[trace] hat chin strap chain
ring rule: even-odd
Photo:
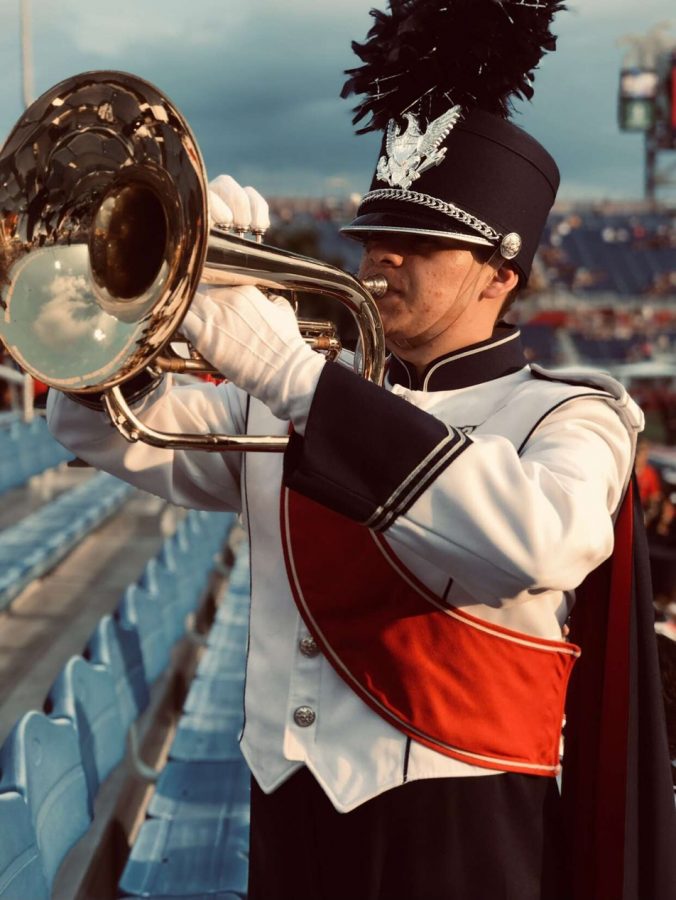
[[[446,202],[427,194],[407,190],[385,189],[378,189],[368,193],[363,197],[360,209],[368,202],[380,200],[398,200],[418,204],[442,213],[468,226],[490,241],[497,242],[502,236],[487,224],[451,203]]]
[[[501,234],[486,223],[451,203],[446,202],[427,194],[413,191],[398,189],[378,189],[367,193],[363,198],[360,207],[360,213],[367,202],[382,200],[398,200],[420,205],[441,213],[471,228],[489,241],[498,244],[499,253],[502,259],[509,260],[514,259],[521,250],[522,242],[521,236],[515,232]]]

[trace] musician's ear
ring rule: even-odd
[[[519,276],[515,269],[509,264],[503,264],[495,270],[493,276],[481,293],[481,299],[498,300],[502,304],[507,297],[518,287],[519,280]]]

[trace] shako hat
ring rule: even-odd
[[[373,180],[357,211],[357,217],[341,231],[356,238],[365,238],[369,232],[411,232],[493,247],[526,279],[559,184],[559,169],[550,154],[531,136],[508,120],[512,97],[532,98],[533,73],[544,51],[555,49],[555,38],[550,31],[551,21],[564,4],[549,0],[390,0],[389,13],[372,10],[375,21],[364,44],[352,46],[365,65],[351,70],[341,95],[367,94],[355,111],[355,124],[369,114],[371,119],[357,133],[383,129],[384,134]]]

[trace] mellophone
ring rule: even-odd
[[[128,439],[176,449],[281,451],[287,446],[287,436],[167,434],[149,429],[131,410],[122,387],[144,373],[156,379],[166,372],[206,372],[214,370],[193,349],[184,357],[171,347],[180,340],[180,324],[200,283],[219,285],[253,284],[264,290],[316,293],[339,300],[351,312],[359,333],[356,369],[365,379],[382,383],[385,354],[383,328],[374,298],[387,291],[386,279],[361,280],[321,261],[283,251],[216,226],[209,227],[207,182],[199,148],[182,114],[158,88],[131,74],[96,70],[70,78],[48,90],[26,110],[10,134],[0,154],[0,305],[0,338],[13,358],[26,372],[51,386],[78,396],[98,395],[116,427]],[[334,359],[343,348],[332,321],[298,319],[302,335],[313,348]]]

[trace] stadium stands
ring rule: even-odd
[[[186,625],[206,594],[207,577],[233,526],[233,514],[190,512],[146,566],[138,584],[128,586],[115,614],[102,617],[81,656],[69,659],[51,689],[43,712],[31,711],[22,716],[0,749],[0,829],[12,824],[12,840],[0,842],[0,897],[4,900],[41,900],[50,896],[56,872],[73,845],[87,835],[98,794],[125,755],[124,736],[147,707],[153,684],[171,664],[172,653],[186,633]],[[214,637],[209,636],[204,656],[217,655],[236,638],[239,646],[226,665],[214,664],[215,677],[210,683],[198,676],[194,696],[183,704],[191,733],[215,734],[211,724],[217,721],[226,752],[219,761],[207,761],[198,749],[195,758],[175,759],[173,745],[118,887],[111,884],[109,896],[164,896],[240,898],[246,893],[248,841],[248,772],[236,744],[242,720],[243,670],[248,619],[248,559],[246,551],[240,552],[225,601],[218,608]],[[168,563],[177,564],[180,557],[191,559],[189,578],[173,578]],[[77,885],[69,885],[69,897],[77,895]],[[151,615],[158,627],[149,628]]]
[[[190,688],[169,754],[148,809],[149,817],[143,824],[120,882],[120,887],[124,896],[160,896],[170,892],[177,897],[231,891],[239,897],[246,893],[248,839],[249,775],[237,743],[243,719],[243,678],[248,620],[248,554],[242,550],[237,557],[226,595],[208,637],[205,658],[212,658],[211,676],[197,675]]]
[[[621,297],[676,295],[676,269],[674,262],[676,243],[673,219],[667,214],[644,212],[611,212],[579,209],[571,213],[554,213],[550,218],[539,253],[546,268],[549,285],[573,290],[578,294],[608,293]]]
[[[72,657],[66,664],[47,698],[46,708],[53,718],[69,720],[74,726],[77,733],[82,763],[87,786],[90,811],[93,816],[94,802],[101,784],[124,756],[125,744],[121,712],[117,699],[114,677],[111,671],[104,665],[92,665],[81,657]]]
[[[111,516],[131,493],[132,488],[110,475],[101,472],[84,483],[62,494],[12,526],[0,531],[0,609],[6,606],[33,580],[43,576],[74,548],[84,536]]]
[[[24,797],[16,791],[7,791],[0,794],[0,831],[4,837],[0,844],[0,896],[8,900],[49,900],[49,890],[43,870],[34,827]]]
[[[2,774],[0,785],[0,796],[6,791],[19,793],[27,805],[35,836],[46,884],[51,887],[57,870],[64,856],[87,829],[91,818],[89,805],[86,779],[75,729],[69,720],[49,718],[38,711],[29,711],[21,718],[0,750],[0,767]],[[2,897],[12,896],[14,892],[12,884],[8,879]]]
[[[24,484],[32,477],[45,471],[72,457],[70,453],[53,439],[47,429],[46,421],[38,416],[28,423],[18,420],[15,413],[6,413],[0,424],[0,493]]]
[[[84,652],[84,657],[92,662],[106,667],[112,676],[123,732],[127,732],[133,723],[147,707],[150,701],[150,696],[139,631],[134,627],[111,615],[105,615],[100,620]]]

